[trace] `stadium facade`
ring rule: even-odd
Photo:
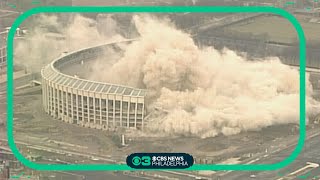
[[[114,43],[97,46],[79,50],[68,54],[55,60],[46,66],[41,71],[42,80],[43,108],[48,114],[53,117],[69,123],[77,124],[81,126],[99,129],[106,129],[123,127],[126,128],[143,129],[144,125],[145,107],[145,102],[146,90],[119,85],[93,81],[62,73],[61,70],[67,66],[71,66],[77,64],[86,64],[86,62],[92,60],[105,53],[104,49],[108,48],[119,49],[119,45],[125,43],[129,43],[132,41],[124,41],[122,42]]]

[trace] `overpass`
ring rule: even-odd
[[[320,67],[318,68],[314,68],[306,67],[306,72],[314,74],[320,75]],[[300,70],[300,67],[295,65],[291,65],[289,66],[295,69]]]
[[[16,72],[16,73],[14,76],[14,81],[13,79],[14,85],[14,89],[25,86],[29,85],[32,86],[36,86],[41,84],[41,82],[37,80],[41,79],[40,78],[40,73],[34,73],[24,74],[24,72]],[[1,78],[4,80],[0,81],[0,92],[2,92],[2,93],[7,91],[7,83],[6,76]]]
[[[8,17],[15,14],[21,14],[19,12],[15,11],[6,10],[0,9],[0,14],[1,12],[0,17],[1,18],[3,18]]]

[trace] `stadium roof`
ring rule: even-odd
[[[73,88],[85,91],[89,91],[98,93],[115,94],[127,96],[143,97],[147,95],[147,90],[143,89],[139,89],[125,86],[106,83],[88,80],[70,76],[70,75],[63,74],[54,68],[52,64],[49,64],[42,69],[42,75],[49,80],[62,85]]]

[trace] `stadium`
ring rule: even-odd
[[[78,50],[76,52],[68,53],[56,59],[46,66],[41,70],[42,82],[42,90],[43,106],[46,112],[51,116],[56,119],[86,127],[105,130],[116,129],[121,127],[126,128],[143,129],[144,125],[145,107],[145,102],[146,90],[129,87],[120,85],[98,82],[86,79],[73,74],[64,73],[68,67],[84,66],[92,60],[99,56],[104,55],[105,49],[110,48],[120,50],[119,46],[130,43],[132,40],[101,45],[84,49]]]

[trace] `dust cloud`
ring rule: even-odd
[[[259,60],[253,61],[228,49],[217,50],[212,47],[198,48],[190,35],[178,29],[167,19],[161,19],[145,15],[133,15],[133,22],[140,36],[138,40],[125,47],[125,51],[121,55],[111,50],[107,52],[108,56],[101,58],[92,65],[93,70],[91,76],[105,82],[127,85],[148,90],[148,95],[146,99],[149,117],[145,132],[153,134],[206,137],[213,137],[219,134],[232,135],[245,131],[256,130],[272,125],[294,123],[299,124],[299,72],[281,63],[278,57],[271,57]],[[20,62],[33,69],[38,70],[66,51],[70,52],[77,49],[115,41],[123,39],[118,33],[119,28],[111,16],[98,23],[94,20],[77,15],[71,17],[66,25],[60,22],[57,16],[46,16],[42,15],[35,21],[38,25],[28,36],[26,40],[18,43],[15,48],[15,62]],[[307,113],[309,118],[320,112],[319,102],[311,98],[312,88],[307,74]],[[49,26],[59,30],[63,39],[48,38],[49,30],[40,26]],[[110,58],[119,60],[110,62]]]
[[[57,15],[52,15],[40,14],[26,20],[23,25],[30,26],[32,28],[24,40],[16,40],[14,51],[15,56],[14,60],[15,64],[21,64],[25,66],[30,70],[34,72],[38,72],[44,66],[60,56],[64,53],[74,51],[78,49],[114,41],[125,39],[116,32],[117,28],[116,22],[112,21],[112,15],[109,16],[107,20],[98,23],[98,22],[92,19],[76,14],[69,15],[62,18]],[[99,31],[103,27],[114,30],[110,33],[106,34]]]
[[[258,130],[265,127],[278,124],[299,123],[299,72],[281,63],[278,57],[271,57],[257,61],[251,61],[245,57],[227,49],[219,51],[212,47],[202,48],[197,47],[189,34],[177,29],[167,21],[148,16],[140,16],[136,15],[132,18],[141,37],[126,48],[124,55],[113,66],[109,65],[95,72],[100,76],[100,80],[111,83],[123,84],[140,88],[148,88],[147,109],[152,117],[146,127],[147,132],[169,135],[175,135],[204,137],[213,137],[219,134],[232,135],[243,131]],[[319,103],[311,98],[312,87],[307,74],[307,110],[309,118],[320,111]]]

